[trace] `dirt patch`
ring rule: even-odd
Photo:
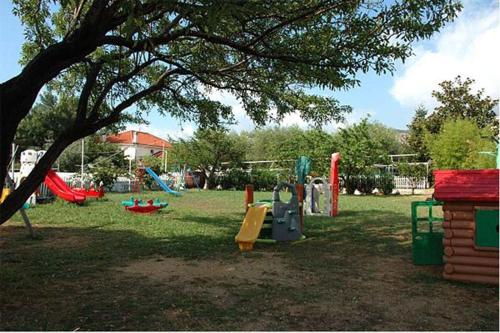
[[[214,303],[224,308],[234,305],[234,298],[231,291],[245,285],[254,287],[272,285],[291,285],[296,274],[288,268],[284,257],[271,253],[263,253],[246,257],[240,255],[228,260],[186,260],[179,258],[174,258],[158,256],[136,261],[125,267],[118,269],[122,274],[146,277],[152,280],[175,288],[179,288],[189,294],[205,295]]]
[[[350,257],[349,267],[350,275],[348,279],[344,279],[340,276],[331,277],[339,283],[325,282],[325,295],[307,301],[307,305],[284,302],[286,313],[290,320],[290,328],[294,330],[310,329],[312,327],[324,330],[362,330],[368,327],[372,330],[470,330],[481,325],[481,312],[474,310],[473,304],[485,303],[484,292],[495,293],[494,288],[475,293],[455,283],[444,280],[441,276],[442,267],[434,266],[414,266],[408,257],[386,257],[360,254]],[[495,308],[494,298],[487,297],[490,307]]]
[[[214,281],[222,281],[229,284],[237,284],[243,281],[255,284],[262,282],[271,282],[285,284],[289,283],[289,278],[293,275],[287,267],[282,257],[271,253],[262,253],[262,255],[257,257],[248,257],[238,256],[231,260],[224,261],[216,260],[186,260],[179,258],[172,258],[159,256],[133,262],[128,266],[118,269],[123,273],[143,275],[153,280],[176,284],[196,283]]]
[[[69,236],[63,233],[59,234],[54,234],[49,237],[44,238],[44,246],[54,248],[78,248],[86,246],[90,241],[89,237],[82,236]]]

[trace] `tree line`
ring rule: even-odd
[[[290,181],[293,177],[295,161],[300,155],[311,158],[311,176],[329,175],[330,157],[333,152],[340,152],[342,157],[340,164],[342,181],[349,193],[362,189],[368,193],[376,186],[372,175],[384,176],[380,169],[374,168],[375,164],[390,165],[389,155],[404,154],[416,154],[396,164],[397,173],[411,180],[412,187],[426,175],[426,168],[415,163],[432,161],[430,169],[471,169],[495,167],[495,160],[483,152],[496,150],[493,138],[498,129],[498,121],[495,111],[499,101],[484,95],[483,89],[475,92],[471,89],[474,82],[470,77],[463,80],[458,76],[453,81],[443,81],[433,93],[438,105],[430,114],[424,107],[418,107],[407,131],[393,129],[367,117],[354,124],[329,132],[315,127],[304,129],[298,126],[282,127],[265,127],[239,133],[222,128],[214,129],[198,129],[191,138],[172,140],[173,148],[169,153],[169,171],[179,170],[184,167],[202,171],[206,176],[208,187],[241,188],[248,182],[261,182],[261,188],[268,188],[279,178]],[[57,101],[56,97],[46,93],[35,107],[31,115],[21,124],[19,133],[32,133],[20,137],[19,144],[23,147],[43,146],[65,122],[64,111],[68,100]],[[101,135],[117,131],[119,127],[115,126],[85,140],[85,164],[97,180],[110,184],[119,176],[128,176],[128,163],[120,149],[112,144],[101,142]],[[80,142],[76,142],[65,150],[58,159],[58,165],[61,171],[79,172],[81,160]],[[145,162],[159,173],[164,163],[157,158],[148,157]],[[52,131],[42,133],[43,123],[53,122]],[[243,165],[245,161],[272,161],[274,172],[269,170],[272,163],[255,163]],[[239,172],[240,169],[252,169],[253,173]],[[385,184],[391,180],[383,179]]]

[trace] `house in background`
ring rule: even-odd
[[[111,143],[117,144],[124,152],[126,158],[130,160],[141,160],[143,157],[152,155],[161,157],[164,151],[172,148],[172,144],[163,139],[148,133],[138,131],[130,130],[106,137],[105,141]]]

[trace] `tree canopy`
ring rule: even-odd
[[[207,178],[208,188],[214,188],[216,173],[221,170],[222,162],[231,162],[232,165],[239,166],[245,155],[246,149],[245,142],[241,140],[236,134],[227,132],[223,130],[206,129],[204,130],[197,130],[192,138],[174,143],[172,155],[170,159],[173,163],[186,164],[190,167],[200,169],[206,174]]]
[[[479,153],[485,151],[496,152],[496,145],[490,138],[489,129],[481,129],[474,121],[462,119],[451,119],[443,124],[441,132],[437,134],[427,134],[426,139],[430,154],[436,168],[441,169],[472,169],[495,168],[495,157]]]
[[[357,124],[341,129],[339,133],[335,136],[335,141],[337,142],[341,156],[340,166],[342,177],[348,183],[350,176],[359,175],[369,172],[375,163],[388,163],[388,152],[382,137],[375,135],[370,129],[370,124],[367,117]]]
[[[494,112],[498,105],[498,99],[494,99],[489,96],[484,96],[484,89],[480,89],[474,92],[473,87],[475,80],[467,78],[463,81],[461,76],[457,76],[453,81],[449,80],[444,81],[439,84],[440,89],[432,92],[432,96],[437,100],[439,104],[429,116],[427,120],[427,129],[434,134],[439,133],[444,123],[452,119],[468,119],[474,121],[479,128],[487,128],[493,136],[498,133],[498,115]]]
[[[384,1],[354,2],[350,0],[273,1],[201,0],[197,1],[77,0],[14,0],[14,12],[24,24],[26,40],[21,60],[24,67],[21,73],[0,85],[0,126],[2,138],[0,156],[0,186],[4,181],[12,143],[20,122],[27,116],[41,90],[47,87],[78,99],[68,126],[54,141],[28,178],[1,205],[0,222],[6,221],[35,189],[59,154],[71,143],[121,119],[131,106],[136,106],[133,115],[138,117],[154,107],[179,119],[196,121],[201,127],[213,127],[233,120],[230,107],[209,99],[211,89],[229,90],[241,101],[248,115],[259,125],[271,118],[282,119],[288,113],[298,111],[303,118],[318,123],[340,119],[349,108],[342,105],[335,99],[311,94],[307,88],[314,86],[336,89],[345,89],[358,84],[356,73],[372,70],[378,73],[393,72],[395,61],[410,57],[412,42],[430,36],[456,17],[461,7],[459,1],[437,0],[431,2],[426,0],[400,1],[389,4]]]
[[[474,92],[474,80],[470,78],[462,80],[461,76],[457,76],[453,81],[449,80],[444,81],[439,84],[439,89],[432,92],[432,95],[439,103],[432,113],[428,114],[428,110],[421,106],[416,109],[414,117],[408,127],[409,131],[408,136],[407,143],[412,153],[416,153],[418,161],[427,161],[431,156],[430,148],[428,146],[428,142],[425,138],[429,133],[437,135],[441,132],[445,123],[455,120],[464,119],[472,121],[481,129],[485,129],[482,133],[482,135],[496,136],[498,132],[498,100],[484,95],[484,89],[480,89]]]

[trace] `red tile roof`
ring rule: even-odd
[[[434,195],[435,199],[442,201],[471,201],[498,202],[499,198],[499,169],[484,169],[482,170],[438,170],[434,171],[435,185]]]
[[[155,136],[148,133],[130,130],[128,131],[122,132],[112,136],[108,136],[106,139],[107,142],[113,143],[130,144],[134,144],[133,140],[134,132],[137,133],[137,140],[136,144],[140,145],[144,145],[156,147],[161,148],[165,147],[166,148],[170,148],[173,146],[169,142],[165,140]]]

